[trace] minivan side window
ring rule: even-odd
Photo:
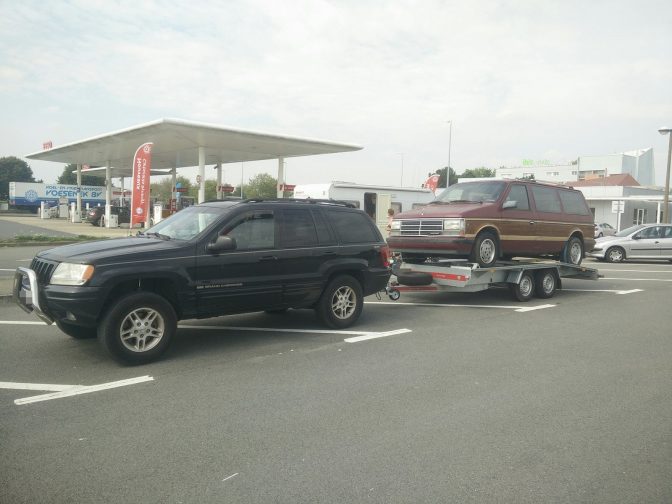
[[[584,199],[581,194],[573,191],[561,190],[559,193],[563,208],[566,213],[581,215],[589,215],[589,208],[588,210]]]
[[[339,211],[326,211],[328,218],[339,237],[341,242],[345,244],[358,243],[368,243],[380,241],[374,230],[373,221],[365,214],[361,212]]]
[[[537,211],[549,213],[561,213],[561,206],[557,194],[558,191],[554,188],[535,186],[531,186],[532,192],[535,202]]]
[[[316,246],[318,242],[314,221],[308,208],[305,209],[286,209],[283,213],[283,230],[282,230],[280,246],[289,248],[300,247],[309,247]]]
[[[526,186],[519,184],[513,184],[506,198],[505,203],[512,201],[516,203],[515,208],[519,210],[530,210],[529,201]]]

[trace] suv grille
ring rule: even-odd
[[[419,219],[415,220],[401,220],[401,236],[411,236],[434,235],[441,234],[443,230],[443,221],[436,219]]]
[[[36,258],[32,260],[30,268],[36,273],[39,285],[47,285],[55,268],[58,263],[44,260]]]

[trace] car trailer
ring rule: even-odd
[[[392,266],[393,276],[385,291],[391,300],[398,300],[403,292],[444,292],[448,291],[461,292],[476,292],[495,287],[507,286],[518,301],[528,301],[534,296],[541,298],[551,298],[561,286],[561,279],[572,278],[597,280],[600,276],[597,269],[561,262],[539,261],[501,261],[490,267],[481,267],[464,259],[431,259],[425,262],[408,264],[401,261],[395,261]]]

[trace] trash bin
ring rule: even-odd
[[[111,214],[110,216],[109,223],[109,227],[112,228],[117,228],[119,227],[118,220],[118,215],[114,214]]]

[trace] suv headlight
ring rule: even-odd
[[[463,235],[465,231],[465,223],[464,219],[443,219],[443,235]]]
[[[50,283],[54,285],[83,285],[93,276],[94,268],[92,265],[78,264],[62,262],[58,265],[52,275]]]

